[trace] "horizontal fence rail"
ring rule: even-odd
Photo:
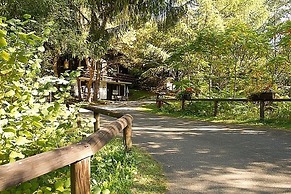
[[[115,117],[120,117],[120,118],[106,126],[102,127],[85,139],[77,143],[71,145],[25,158],[18,161],[0,166],[0,192],[8,188],[30,180],[63,167],[71,165],[71,193],[76,194],[90,194],[90,157],[96,153],[114,137],[119,133],[123,131],[124,142],[127,150],[131,149],[132,143],[131,139],[132,133],[132,125],[133,117],[128,114],[124,115],[116,112],[89,106],[84,106],[82,107],[91,110],[96,114],[103,114]],[[100,122],[97,119],[95,125]]]

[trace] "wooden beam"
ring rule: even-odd
[[[0,166],[0,191],[4,190],[10,186],[14,186],[40,176],[58,169],[68,165],[82,159],[92,155],[93,153],[88,143],[83,142],[83,143],[76,144],[51,151],[32,156],[18,161]]]
[[[181,104],[181,109],[184,110],[185,108],[185,99],[182,99]]]
[[[191,101],[216,101],[221,102],[219,101],[234,102],[257,102],[261,100],[252,100],[245,98],[195,98],[190,100]],[[277,102],[291,102],[291,99],[287,98],[285,99],[274,99],[266,100],[264,101]],[[164,98],[160,100],[167,101],[180,101],[177,99],[167,99]]]
[[[214,103],[214,116],[216,117],[218,113],[218,101],[215,100]]]
[[[80,161],[74,162],[76,163],[71,164],[71,193],[74,194],[90,194],[90,157],[89,157]]]
[[[94,112],[94,116],[95,120],[94,125],[94,132],[98,131],[100,128],[100,114],[96,112]]]
[[[105,115],[117,118],[119,118],[123,116],[123,114],[116,111],[113,111],[99,108],[89,105],[84,105],[80,107],[82,108],[93,111],[94,112]]]
[[[264,112],[265,114],[265,101],[261,100],[260,103],[260,120],[263,121],[265,116]]]
[[[97,131],[82,141],[81,142],[64,147],[47,152],[36,155],[11,163],[0,166],[0,191],[4,190],[11,186],[17,185],[58,169],[68,165],[84,159],[93,155],[98,151],[115,136],[125,128],[129,124],[128,122],[132,121],[132,115],[124,115],[124,116]]]
[[[128,125],[127,126],[123,131],[124,144],[125,144],[126,151],[130,151],[132,147],[132,119],[134,118],[130,117],[127,117],[128,121]]]

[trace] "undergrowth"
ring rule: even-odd
[[[91,193],[96,194],[160,194],[165,193],[166,187],[165,178],[163,175],[161,165],[154,160],[148,153],[136,147],[133,148],[131,152],[126,152],[122,143],[122,138],[116,138],[104,147],[91,158]],[[1,194],[70,194],[70,167],[65,167],[35,179],[1,192]]]
[[[260,120],[259,103],[251,102],[219,102],[218,111],[217,116],[214,116],[214,102],[187,102],[183,111],[181,108],[181,103],[177,101],[176,102],[172,102],[168,105],[164,104],[161,109],[158,109],[155,104],[145,105],[146,110],[157,114],[161,114],[178,117],[182,117],[196,119],[206,121],[219,122],[237,124],[241,124],[272,127],[286,129],[291,129],[291,102],[281,102],[277,103],[275,102],[267,104],[266,103],[265,116],[264,120]]]

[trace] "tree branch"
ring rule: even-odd
[[[70,1],[69,0],[69,4],[78,12],[79,12],[82,17],[90,24],[91,24],[91,21],[82,13],[83,12],[79,9],[80,8],[75,5]]]

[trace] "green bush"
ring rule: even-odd
[[[31,21],[26,14],[27,20],[23,21],[16,19],[7,20],[0,17],[0,107],[0,164],[5,164],[33,155],[64,146],[71,142],[75,142],[81,140],[82,134],[77,128],[76,121],[79,107],[73,105],[68,108],[64,102],[69,95],[71,81],[64,78],[57,78],[41,75],[41,56],[44,51],[43,45],[47,38],[38,35],[28,30],[28,25]],[[36,192],[52,193],[57,191],[65,193],[70,191],[64,186],[68,186],[67,171],[65,168],[61,170],[28,182],[2,193],[32,193]],[[50,102],[52,92],[54,95],[54,101]],[[89,130],[89,125],[84,128]],[[46,28],[42,34],[46,34]]]
[[[70,74],[66,73],[60,78],[41,75],[41,61],[40,57],[44,49],[43,44],[47,39],[25,29],[30,20],[23,21],[14,19],[6,21],[5,17],[0,19],[0,105],[0,165],[15,161],[26,157],[47,151],[79,141],[85,136],[93,132],[93,119],[84,118],[81,122],[81,130],[77,126],[77,122],[79,107],[74,105],[66,106],[65,101],[70,95],[69,93],[75,76],[77,76],[76,71]],[[125,153],[121,141],[115,142],[115,141],[103,149],[102,151],[92,158],[92,188],[97,194],[99,189],[103,193],[126,193],[132,183],[135,166],[134,159],[130,153]],[[18,193],[24,194],[37,193],[70,193],[70,176],[69,167],[63,168],[17,186],[11,188],[5,191],[0,192],[2,194],[9,193],[13,194]],[[43,34],[47,34],[48,30],[45,28]]]
[[[257,124],[258,122],[262,124],[262,121],[260,121],[260,106],[258,102],[218,102],[218,113],[216,117],[214,117],[214,102],[196,101],[191,102],[187,101],[186,102],[184,110],[181,110],[181,101],[176,102],[171,102],[170,105],[163,105],[161,109],[157,109],[156,106],[152,105],[148,107],[154,110],[154,112],[160,112],[171,115],[180,116],[185,116],[194,118],[198,118],[209,120],[220,120],[236,122],[241,123],[245,123],[247,122]],[[291,115],[291,102],[273,102],[271,103],[266,103],[265,108],[265,118],[264,123],[269,125],[281,127],[289,127],[290,123]]]

